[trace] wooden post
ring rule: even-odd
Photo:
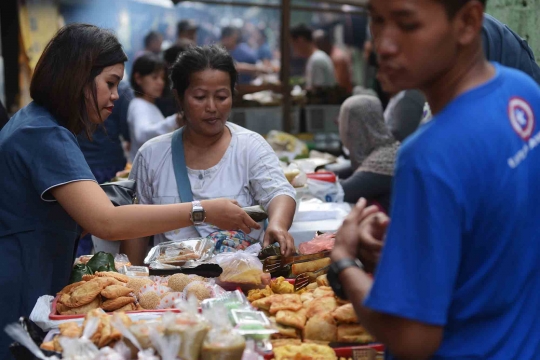
[[[282,87],[282,110],[283,128],[285,132],[291,132],[292,126],[292,121],[291,114],[292,104],[290,84],[290,71],[291,53],[290,30],[290,19],[291,7],[290,0],[281,0],[281,39],[280,43],[281,57],[281,72],[280,76]]]

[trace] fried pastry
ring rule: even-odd
[[[68,285],[61,290],[61,291],[57,293],[57,295],[68,294],[72,291],[71,290],[85,283],[85,281],[82,281],[78,282]]]
[[[61,315],[81,315],[86,314],[94,309],[98,309],[101,305],[101,297],[97,296],[93,301],[88,304],[78,307],[70,308],[66,306],[59,302],[57,304],[57,312]]]
[[[299,311],[294,311],[284,310],[278,311],[276,315],[276,322],[280,324],[289,326],[293,327],[297,329],[304,329],[305,324],[307,320],[306,315],[303,309]]]
[[[77,323],[73,322],[69,322],[67,323],[62,323],[58,325],[59,330],[61,335],[64,336],[71,338],[79,338],[82,334],[82,327],[80,327]]]
[[[331,287],[324,286],[320,286],[313,291],[313,296],[316,298],[327,297],[329,296],[334,297],[335,295]]]
[[[128,304],[134,303],[135,302],[135,298],[131,296],[125,296],[121,297],[118,297],[118,298],[105,301],[102,305],[101,308],[106,311],[113,311],[121,308]]]
[[[41,349],[44,350],[54,352],[55,350],[54,341],[51,341],[47,342],[43,342],[40,346]]]
[[[281,298],[282,295],[279,295],[275,294],[277,295],[272,295],[252,302],[252,305],[257,308],[261,310],[269,311],[273,302],[276,301]]]
[[[374,341],[373,337],[366,331],[364,327],[358,324],[342,324],[337,327],[337,341],[342,342],[350,342],[361,343],[365,344],[366,343],[370,343]]]
[[[271,339],[270,341],[274,350],[275,348],[288,345],[301,345],[301,343],[302,343],[300,339],[295,339],[289,338],[291,339]]]
[[[64,305],[71,308],[79,307],[87,304],[91,302],[98,296],[99,296],[101,291],[106,285],[98,279],[94,279],[74,288],[68,294],[62,294],[60,298],[60,302]]]
[[[334,310],[332,314],[335,320],[339,323],[358,323],[358,319],[352,304],[349,304],[351,303],[341,306]]]
[[[302,309],[302,303],[300,295],[294,294],[284,294],[282,295],[275,295],[272,297],[277,296],[272,302],[269,310],[271,314],[275,314],[281,310],[286,310],[297,311]]]
[[[146,285],[154,284],[153,283],[153,281],[148,278],[138,278],[134,277],[129,279],[126,286],[129,288],[133,289],[134,292],[137,297],[139,294],[140,289]]]
[[[314,290],[317,288],[318,288],[318,286],[316,282],[312,283],[311,283],[307,285],[305,289],[309,291]]]
[[[97,272],[93,275],[95,275],[99,277],[108,277],[113,278],[124,283],[126,283],[129,281],[129,277],[123,274],[122,274],[115,272],[110,271],[106,272]]]
[[[309,319],[306,324],[304,330],[304,339],[306,339],[331,342],[336,340],[337,336],[337,328],[334,319],[330,313],[322,313],[315,316]]]
[[[294,293],[294,285],[293,285],[287,281],[284,277],[279,277],[270,281],[270,287],[273,292],[277,294],[290,294]]]
[[[86,274],[82,276],[82,280],[85,281],[89,281],[98,277],[95,275]]]
[[[314,299],[313,293],[308,291],[309,292],[305,292],[300,295],[301,299],[305,306],[305,303],[310,301]]]
[[[119,312],[134,311],[138,309],[137,305],[133,304],[135,303],[130,303],[116,310],[113,311],[115,312]]]
[[[133,290],[125,286],[119,285],[109,285],[109,286],[102,290],[101,293],[102,296],[108,299],[114,299],[120,297],[129,295]]]
[[[316,278],[316,282],[318,286],[329,286],[329,282],[328,281],[327,276],[328,275],[324,274]]]
[[[249,290],[247,298],[249,302],[254,302],[254,301],[268,297],[274,294],[274,293],[268,284],[264,289],[257,289]]]
[[[280,346],[274,349],[274,354],[275,360],[337,360],[337,358],[334,350],[327,346],[315,344],[302,344],[300,345],[288,345]]]
[[[316,298],[312,301],[311,301],[307,307],[306,316],[309,318],[321,313],[330,313],[334,311],[338,306],[336,301],[334,297],[323,297],[321,298]]]
[[[331,264],[331,259],[327,257],[328,258],[324,258],[312,261],[300,263],[292,264],[291,269],[293,275],[298,275],[302,273],[316,271],[321,269]]]

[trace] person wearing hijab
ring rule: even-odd
[[[339,129],[341,138],[344,145],[350,152],[351,166],[354,172],[349,178],[341,181],[345,195],[344,200],[349,203],[355,203],[362,197],[371,202],[377,203],[384,211],[388,212],[390,203],[391,187],[397,153],[399,145],[385,124],[382,105],[378,98],[370,95],[359,95],[348,98],[342,105],[339,116]]]

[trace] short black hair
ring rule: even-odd
[[[223,47],[216,45],[211,45],[207,46],[197,46],[191,47],[182,52],[174,64],[171,69],[171,79],[173,86],[177,93],[179,99],[183,99],[186,90],[189,86],[190,82],[190,76],[195,73],[209,69],[222,71],[228,73],[230,77],[230,85],[231,93],[233,93],[237,82],[238,73],[235,67],[234,61],[230,54]]]
[[[310,27],[303,23],[298,25],[291,28],[290,31],[291,38],[294,39],[303,38],[308,41],[311,42],[313,41],[313,31]]]
[[[144,38],[144,46],[147,47],[149,46],[151,42],[163,36],[158,32],[156,31],[150,31]]]
[[[88,110],[85,98],[85,90],[88,86],[92,89],[93,105],[99,115],[95,79],[106,67],[124,63],[128,59],[118,39],[112,32],[93,25],[73,23],[65,26],[59,30],[45,48],[35,68],[30,85],[30,95],[35,102],[48,110],[62,125],[75,134],[85,131],[89,139],[96,126],[89,119]]]
[[[233,36],[233,35],[238,34],[240,35],[240,31],[241,32],[239,28],[232,26],[225,26],[227,27],[223,27],[221,31],[221,39]]]
[[[171,66],[174,64],[180,54],[186,50],[186,46],[185,46],[177,44],[172,46],[164,52],[163,57],[166,63],[166,65]]]
[[[473,0],[436,0],[439,2],[443,4],[446,9],[449,18],[453,18],[462,7],[467,3]],[[488,0],[476,0],[480,2],[484,5],[485,8],[487,1]]]
[[[138,74],[141,76],[149,75],[161,70],[165,70],[166,68],[164,61],[160,59],[157,55],[151,53],[147,53],[142,55],[136,59],[133,65],[130,79],[130,83],[134,91],[135,96],[140,96],[144,95],[143,90],[137,83],[135,79],[135,75]]]

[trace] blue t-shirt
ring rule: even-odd
[[[235,61],[240,63],[257,64],[257,56],[255,52],[247,43],[241,43],[236,46],[236,48],[229,53]],[[239,74],[238,81],[239,84],[249,84],[253,78],[250,74]]]
[[[127,113],[130,101],[134,98],[133,91],[127,82],[121,81],[118,87],[119,99],[115,102],[112,114],[107,118],[102,126],[100,125],[92,135],[92,142],[88,139],[85,133],[78,134],[78,142],[87,162],[92,170],[103,168],[117,168],[117,171],[123,170],[126,164],[126,160],[120,139],[120,134],[127,141],[129,141],[129,128],[127,124]]]
[[[73,262],[76,243],[82,230],[48,191],[53,188],[66,183],[83,180],[95,180],[77,143],[76,137],[64,127],[60,125],[49,112],[34,102],[15,114],[0,132],[0,290],[0,329],[4,328],[6,324],[14,322],[21,316],[29,316],[38,297],[44,295],[54,295],[68,283]],[[0,359],[8,358],[8,351],[9,338],[5,334],[0,337]]]
[[[540,112],[540,87],[522,72],[495,64],[496,76],[488,82],[457,97],[429,123],[423,126],[403,144],[398,157],[393,195],[392,218],[372,290],[365,302],[367,307],[376,311],[444,327],[443,342],[433,359],[540,359],[540,192],[540,133],[535,123]]]
[[[273,58],[272,52],[268,43],[264,43],[264,44],[260,46],[257,50],[257,56],[258,60],[262,61],[267,60],[272,60]]]

